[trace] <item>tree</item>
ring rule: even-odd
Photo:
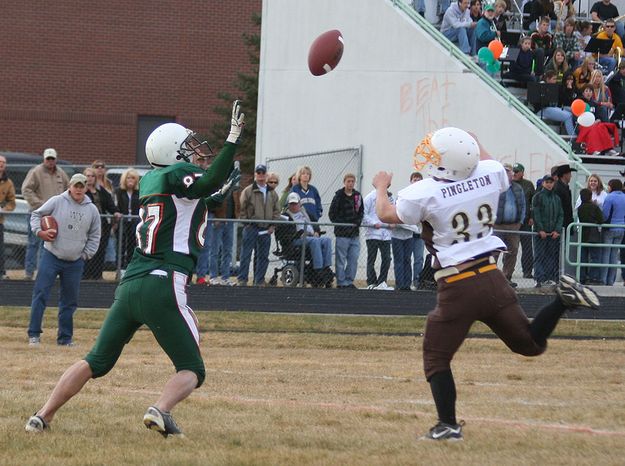
[[[259,32],[251,34],[243,33],[243,39],[248,51],[248,56],[252,69],[250,74],[238,72],[233,86],[241,92],[238,96],[233,96],[229,93],[223,92],[218,93],[218,98],[225,103],[212,109],[214,112],[222,118],[210,128],[209,142],[212,147],[219,147],[223,140],[223,134],[227,134],[230,128],[229,123],[233,100],[239,97],[243,102],[243,111],[245,115],[245,128],[238,152],[242,156],[241,167],[243,172],[252,172],[254,167],[255,159],[257,110],[258,94],[258,78],[260,58],[260,33],[261,18],[260,14],[254,13],[251,19]]]

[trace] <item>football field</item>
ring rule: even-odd
[[[623,322],[563,320],[543,357],[531,358],[514,355],[483,326],[475,326],[452,363],[458,391],[458,419],[465,420],[464,442],[444,443],[416,440],[436,422],[435,408],[422,373],[421,348],[424,319],[420,317],[395,317],[263,314],[239,312],[197,312],[203,336],[201,345],[207,371],[206,383],[175,408],[174,416],[187,439],[166,439],[142,426],[143,412],[156,398],[173,369],[148,330],[139,330],[110,374],[87,384],[84,390],[59,411],[49,431],[39,435],[25,433],[24,422],[43,403],[63,370],[89,350],[105,312],[101,311],[78,311],[75,316],[75,348],[56,347],[56,310],[47,309],[41,347],[29,348],[26,335],[28,308],[0,308],[0,464],[43,464],[66,465],[117,464],[361,465],[366,464],[403,465],[497,465],[528,464],[563,465],[623,465],[625,455],[625,347]]]

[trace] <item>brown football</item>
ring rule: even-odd
[[[343,38],[341,32],[337,30],[330,30],[317,37],[309,49],[308,62],[309,70],[313,75],[318,76],[328,73],[336,67],[340,61],[343,53],[344,45]]]
[[[58,232],[58,224],[56,220],[53,216],[48,215],[41,218],[41,229],[44,231],[53,230],[54,232],[54,238]]]

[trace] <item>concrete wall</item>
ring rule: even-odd
[[[385,169],[396,173],[395,190],[408,184],[413,151],[425,133],[446,126],[457,126],[474,132],[495,158],[505,162],[522,162],[531,180],[540,177],[552,166],[565,160],[566,154],[523,117],[512,109],[485,83],[455,59],[441,46],[387,0],[297,0],[263,0],[263,16],[257,141],[257,159],[362,145],[364,149],[364,192],[369,191],[369,181],[376,170]],[[325,76],[313,77],[307,67],[308,48],[317,35],[331,29],[339,29],[343,34],[346,48],[338,68]]]

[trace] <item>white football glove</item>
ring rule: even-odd
[[[214,201],[218,203],[222,203],[227,196],[238,186],[241,177],[241,173],[239,167],[235,167],[230,174],[228,178],[222,187],[216,192],[209,197]]]
[[[233,103],[231,121],[231,129],[226,141],[231,143],[238,144],[240,140],[241,135],[244,125],[244,113],[241,113],[240,102],[239,100],[235,100]]]

